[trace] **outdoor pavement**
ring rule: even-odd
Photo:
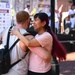
[[[69,52],[71,53],[67,53],[66,57],[66,61],[59,62],[60,71],[60,75],[75,75],[75,52]]]

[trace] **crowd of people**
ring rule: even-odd
[[[57,10],[59,9],[55,9],[55,28],[57,33],[61,33],[59,32],[60,26],[60,21],[61,15],[59,11]],[[51,28],[51,8],[47,7],[46,6],[45,11],[41,10],[37,12],[44,12],[48,15],[49,21],[49,25]],[[28,6],[23,10],[27,12],[28,12],[30,16],[34,16],[35,15],[37,11],[35,7],[30,13],[30,5],[26,5]]]
[[[67,29],[68,27],[71,28],[75,28],[75,20],[74,22],[75,18],[75,5],[73,3],[70,7],[70,9],[66,12],[69,14],[65,15],[67,14],[61,15],[63,14],[62,9],[63,9],[63,5],[61,5],[59,9],[56,9],[55,7],[55,24],[56,34],[60,34],[62,31],[61,22],[63,25],[64,31],[66,26]],[[51,8],[47,7],[44,9],[44,11],[43,10],[39,11],[38,12],[44,12],[48,15],[49,19],[49,25],[51,28]],[[37,12],[37,8],[36,10],[36,8],[34,8],[34,12],[33,10],[31,14],[30,12],[30,16],[34,16]],[[63,21],[63,16],[66,15],[68,17],[64,18],[64,20],[67,22],[64,23]],[[27,6],[26,8],[27,10]],[[28,9],[29,11],[29,7]],[[34,13],[34,14],[33,15],[33,13]],[[27,11],[27,12],[28,12],[28,11]]]

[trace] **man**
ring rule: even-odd
[[[74,11],[75,7],[74,5],[72,5],[70,10],[68,12],[68,20],[70,20],[71,24],[71,28],[74,28],[75,26],[75,9]]]
[[[24,11],[19,11],[16,15],[17,25],[13,28],[17,28],[21,31],[19,32],[23,34],[28,31],[25,30],[29,27],[30,18],[28,13]],[[28,67],[28,53],[24,59],[23,59],[18,63],[11,68],[7,74],[1,74],[4,75],[27,75]],[[23,57],[25,55],[27,48],[23,42],[19,41],[10,52],[11,64],[12,64]],[[7,29],[3,32],[2,37],[2,45],[5,46],[7,41],[7,39],[8,29]],[[13,44],[18,38],[19,37],[12,35],[14,36],[10,35],[9,45],[9,49]]]

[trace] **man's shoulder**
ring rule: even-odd
[[[28,32],[24,29],[19,29],[20,33],[23,34]]]

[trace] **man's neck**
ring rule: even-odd
[[[20,29],[27,29],[25,26],[24,28],[22,24],[18,24],[16,27]]]

